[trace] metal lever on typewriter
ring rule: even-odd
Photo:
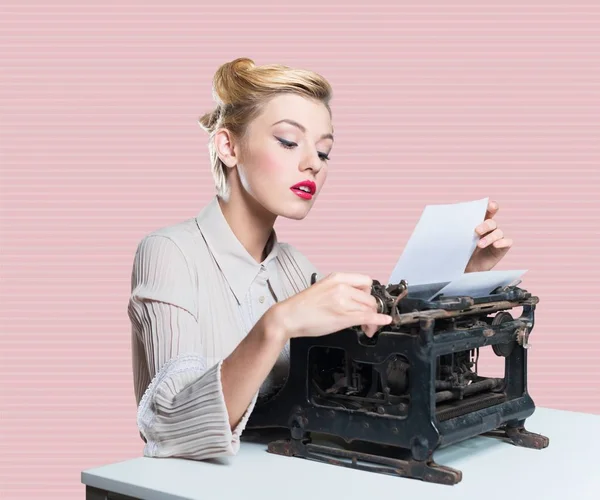
[[[393,319],[392,324],[398,323],[400,314],[397,305],[408,293],[408,284],[406,280],[401,280],[400,283],[391,286],[387,289],[383,288],[383,292],[387,301],[376,294],[376,298],[381,305],[381,306],[377,312],[390,314]],[[386,301],[389,306],[391,312],[386,312]],[[390,292],[395,292],[399,292],[395,298]]]

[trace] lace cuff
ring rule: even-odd
[[[229,417],[224,399],[221,382],[221,361],[209,368],[204,357],[197,354],[184,354],[168,361],[150,383],[139,404],[137,418],[139,430],[146,440],[144,455],[151,457],[176,457],[201,459],[238,454],[240,443],[240,437],[255,406],[258,392],[253,398],[242,418],[232,432],[229,423]]]

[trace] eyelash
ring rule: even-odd
[[[277,139],[281,146],[285,148],[286,149],[291,149],[297,145],[296,143],[288,142],[283,140],[279,138],[277,138]],[[321,160],[326,161],[330,160],[329,156],[323,153],[319,153]]]

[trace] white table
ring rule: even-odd
[[[541,450],[518,447],[495,438],[476,437],[436,451],[433,458],[437,463],[459,469],[463,474],[461,482],[453,486],[441,485],[336,466],[293,457],[286,457],[267,453],[264,444],[243,442],[239,454],[222,460],[200,461],[140,457],[83,471],[81,480],[86,486],[88,500],[122,498],[118,494],[133,498],[153,500],[207,499],[271,499],[308,500],[320,498],[349,500],[377,498],[428,499],[538,499],[600,499],[600,416],[537,407],[535,413],[526,421],[525,428],[549,437],[550,445]]]

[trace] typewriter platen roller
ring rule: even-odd
[[[392,324],[381,327],[374,337],[368,338],[358,326],[317,338],[295,338],[290,341],[290,367],[285,386],[274,396],[254,408],[246,427],[248,434],[271,428],[288,429],[289,437],[268,443],[268,452],[322,461],[327,463],[444,484],[455,484],[462,480],[462,472],[434,462],[433,453],[436,449],[479,435],[497,436],[519,446],[541,449],[549,445],[549,438],[525,430],[524,422],[536,409],[527,389],[527,356],[538,298],[516,286],[497,288],[489,296],[473,298],[467,296],[427,298],[443,287],[443,283],[410,287],[405,281],[385,286],[374,280],[371,293],[377,300],[379,312],[392,315]],[[487,347],[504,359],[504,377],[484,377],[477,372],[480,349]],[[319,443],[314,437],[323,435],[329,437],[331,442]],[[517,318],[509,311],[522,306],[522,314]]]

